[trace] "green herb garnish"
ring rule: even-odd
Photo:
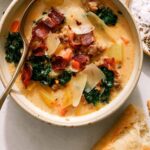
[[[21,49],[23,48],[23,43],[22,39],[20,35],[20,33],[16,32],[10,32],[8,35],[5,47],[6,49],[6,58],[5,56],[6,61],[10,63],[15,63],[16,65],[19,61],[21,57],[22,53]]]
[[[98,17],[102,19],[105,23],[107,25],[112,26],[116,25],[118,18],[116,14],[114,14],[114,12],[108,7],[103,7],[99,9],[98,9],[96,13]]]

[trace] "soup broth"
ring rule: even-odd
[[[88,114],[98,110],[109,104],[113,100],[114,100],[126,85],[131,75],[133,69],[135,52],[134,41],[128,22],[120,10],[114,5],[112,1],[106,0],[105,1],[99,0],[95,1],[81,0],[40,0],[35,3],[26,20],[25,29],[26,36],[30,44],[29,43],[30,54],[24,67],[17,80],[17,85],[23,94],[35,105],[44,111],[61,116],[79,116]],[[10,64],[10,69],[13,74],[15,68],[15,64]]]

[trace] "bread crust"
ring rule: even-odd
[[[96,144],[92,150],[109,150],[109,146],[116,140],[121,133],[127,129],[128,129],[132,128],[135,123],[140,121],[144,121],[145,119],[144,115],[142,111],[136,107],[132,105],[129,105],[125,111],[124,111],[119,120],[107,134],[103,136],[101,140]],[[150,150],[150,147],[143,147],[143,150]]]

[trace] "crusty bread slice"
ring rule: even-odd
[[[96,144],[92,150],[150,150],[150,131],[147,124],[145,119],[144,114],[140,109],[130,104],[121,116],[119,120],[107,134]]]

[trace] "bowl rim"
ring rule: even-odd
[[[132,92],[136,86],[140,76],[142,70],[143,56],[142,43],[141,45],[140,35],[134,19],[129,11],[129,9],[119,0],[118,2],[125,10],[129,18],[130,19],[131,19],[133,26],[135,29],[137,37],[136,37],[138,42],[139,52],[140,53],[139,60],[140,62],[138,63],[139,65],[134,79],[131,86],[127,89],[126,94],[116,105],[108,111],[103,114],[95,116],[93,114],[100,111],[96,111],[95,113],[92,113],[88,115],[82,116],[82,117],[87,118],[86,120],[79,122],[72,122],[68,123],[66,117],[66,122],[60,121],[54,119],[51,119],[43,115],[39,114],[40,111],[35,111],[25,104],[24,104],[17,99],[17,94],[13,92],[10,93],[10,95],[15,102],[22,108],[31,115],[44,122],[55,125],[69,127],[75,127],[82,126],[94,123],[104,119],[112,114],[120,108],[127,100],[127,99]],[[8,7],[5,12],[0,22],[0,31],[1,31],[3,24],[7,18],[7,16],[15,6],[17,4],[18,0],[13,0]],[[0,78],[4,87],[6,87],[6,84],[4,80],[3,79],[2,71],[0,67]],[[91,116],[92,119],[87,119],[89,118],[87,117],[91,115]],[[76,117],[80,119],[81,117],[80,117]],[[55,118],[57,117],[59,116],[55,116]],[[128,84],[129,80],[127,83]],[[41,111],[42,113],[42,110]],[[46,116],[46,113],[45,114]],[[50,114],[49,115],[50,117]]]

